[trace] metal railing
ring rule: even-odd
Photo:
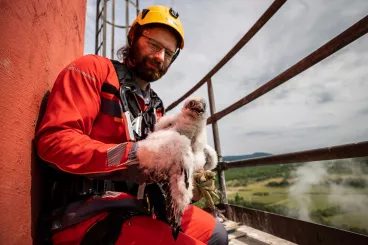
[[[291,163],[350,158],[368,156],[368,141],[352,144],[335,146],[331,147],[291,153],[270,156],[237,161],[223,161],[222,156],[217,121],[234,111],[251,102],[304,71],[361,37],[368,32],[368,15],[363,18],[356,23],[298,62],[283,72],[260,87],[235,103],[216,113],[215,105],[215,101],[212,84],[212,77],[241,49],[248,43],[251,39],[272,17],[283,5],[288,0],[275,0],[271,5],[234,47],[230,50],[214,68],[209,72],[191,89],[177,100],[168,106],[167,111],[169,111],[178,105],[207,82],[210,111],[210,116],[207,121],[207,124],[212,124],[212,128],[215,148],[219,157],[219,163],[217,168],[219,184],[221,195],[220,203],[227,204],[226,190],[224,170],[229,168]],[[321,244],[327,244],[322,242]]]
[[[212,84],[212,77],[242,48],[280,8],[287,0],[275,0],[271,5],[253,26],[214,68],[190,90],[177,100],[168,106],[167,111],[171,110],[197,90],[205,83],[207,83],[210,108],[210,116],[207,120],[207,124],[212,124],[213,133],[215,148],[219,156],[219,168],[218,166],[220,190],[223,194],[222,203],[226,203],[226,192],[225,181],[223,171],[228,168],[254,166],[255,161],[263,165],[268,165],[278,163],[292,163],[306,161],[314,161],[332,159],[368,156],[368,142],[337,146],[323,149],[317,149],[304,152],[297,152],[286,154],[269,156],[260,158],[234,162],[223,162],[222,159],[220,143],[218,131],[217,121],[234,111],[251,102],[304,71],[351,43],[368,32],[368,15],[322,46],[303,59],[243,98],[219,112],[215,111],[215,102]]]
[[[225,209],[229,210],[228,217],[232,220],[246,225],[289,241],[299,245],[364,245],[368,244],[368,237],[360,234],[322,225],[300,220],[293,218],[249,208],[232,205],[227,205],[221,204],[217,206],[221,209]],[[239,240],[242,241],[241,237]]]
[[[216,114],[215,102],[211,78],[242,48],[248,43],[251,39],[272,17],[281,7],[287,0],[275,0],[271,5],[252,27],[250,29],[239,41],[209,73],[202,79],[191,89],[181,97],[177,100],[167,107],[167,111],[172,109],[193,93],[198,89],[205,83],[207,83],[210,108],[210,117],[207,122],[207,124],[211,123],[212,125],[213,134],[215,147],[219,158],[219,165],[218,178],[220,187],[221,197],[221,203],[227,203],[226,190],[225,176],[221,166],[222,161],[222,157],[219,137],[218,130],[217,120],[212,120]]]
[[[115,28],[125,29],[125,36],[128,37],[128,31],[130,27],[129,22],[129,6],[132,5],[136,10],[137,17],[139,13],[139,0],[135,0],[135,2],[132,0],[125,0],[125,5],[126,9],[125,14],[125,25],[119,25],[115,23],[115,0],[111,0],[111,13],[112,21],[107,20],[107,16],[108,2],[110,0],[96,0],[96,23],[95,28],[96,26],[95,41],[95,54],[99,54],[106,57],[107,41],[107,25],[111,25],[111,54],[110,58],[114,60],[114,56],[115,50],[114,51],[115,41]],[[101,1],[102,5],[101,10],[100,9]],[[100,36],[102,32],[102,41]]]

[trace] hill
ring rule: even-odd
[[[254,152],[256,153],[245,155],[236,155],[224,156],[223,159],[225,161],[232,161],[248,159],[267,156],[273,155],[269,153],[259,152]]]

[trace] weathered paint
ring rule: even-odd
[[[336,228],[309,222],[285,216],[240,206],[223,204],[219,204],[218,207],[221,210],[229,210],[227,217],[231,220],[267,233],[267,234],[275,236],[300,245],[346,245],[350,244],[359,245],[368,245],[368,236]],[[253,233],[254,230],[249,230],[239,229],[239,231],[245,233],[254,240],[261,241],[263,245],[273,241],[262,235],[260,236]],[[247,239],[240,238],[239,240],[248,243]],[[279,244],[278,242],[274,242],[271,244]],[[263,239],[258,239],[263,236]]]
[[[32,238],[35,228],[36,218],[39,212],[39,199],[40,195],[37,191],[38,178],[40,178],[32,151],[32,141],[42,98],[51,87],[59,71],[75,58],[83,54],[86,1],[40,0],[17,1],[0,0],[0,112],[0,202],[0,244],[32,244]]]

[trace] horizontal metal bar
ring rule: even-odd
[[[223,67],[241,48],[247,44],[252,37],[264,26],[279,9],[287,0],[275,0],[271,5],[265,12],[257,21],[251,28],[238,42],[222,59],[210,72],[191,89],[181,97],[167,107],[166,112],[172,109],[193,93],[205,83],[209,79]]]
[[[99,19],[103,13],[104,9],[104,8],[103,6],[97,17],[97,19]]]
[[[124,28],[125,30],[126,26],[125,25],[121,25],[113,24],[112,22],[108,21],[106,21],[107,23],[115,27],[120,28]],[[128,26],[129,29],[131,26]]]
[[[103,28],[103,24],[101,24],[100,28],[99,28],[97,33],[96,36],[99,35],[99,34]]]
[[[130,4],[131,3],[134,7],[137,7],[136,2],[135,4],[132,0],[128,0]]]
[[[220,205],[218,207],[229,212],[227,215],[229,219],[276,236],[300,245],[353,245],[364,245],[368,244],[368,236],[363,235],[331,227],[313,223],[300,220],[259,210],[252,209],[233,205]]]
[[[290,153],[269,156],[249,159],[236,161],[224,161],[223,164],[224,164],[223,169],[245,167],[258,166],[269,165],[284,164],[293,163],[308,162],[326,160],[340,159],[361,157],[368,156],[368,141],[364,141],[364,142],[335,146],[324,148],[310,150]]]
[[[102,46],[103,44],[103,42],[101,42],[96,51],[96,55]]]
[[[285,71],[262,86],[238,101],[230,106],[218,112],[206,120],[208,125],[213,121],[217,121],[223,117],[256,99],[266,93],[306,70],[327,57],[364,35],[368,32],[368,16],[365,17],[331,40],[297,63]]]

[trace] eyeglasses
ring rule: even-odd
[[[150,37],[146,36],[142,34],[141,36],[142,36],[148,39],[148,46],[151,50],[152,52],[156,53],[162,50],[163,48],[165,51],[165,61],[166,59],[169,63],[172,60],[176,53],[166,48],[158,41]]]

